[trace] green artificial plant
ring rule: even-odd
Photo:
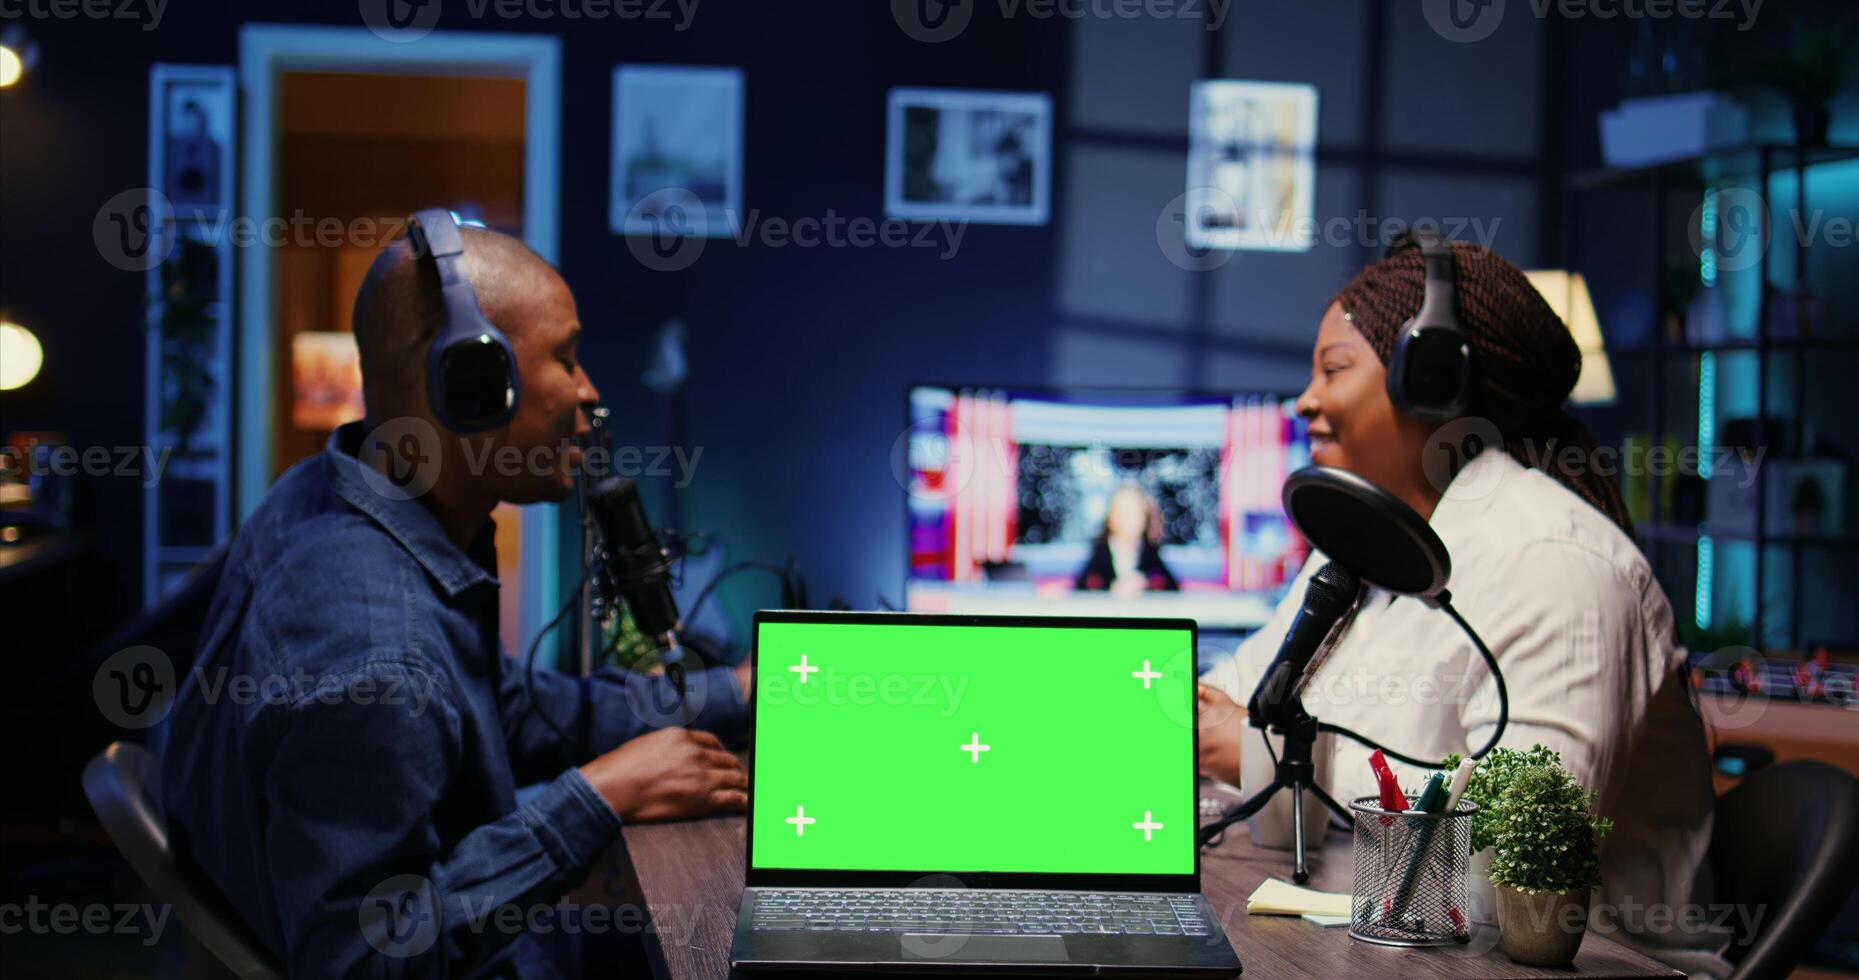
[[[1515,773],[1532,766],[1560,764],[1560,754],[1539,743],[1527,751],[1498,747],[1492,750],[1473,771],[1463,797],[1480,807],[1472,816],[1472,849],[1474,853],[1496,845],[1497,839],[1497,818],[1495,807],[1500,794]],[[1447,757],[1443,765],[1449,783],[1461,757],[1456,754]]]
[[[1612,822],[1593,813],[1597,794],[1584,789],[1569,771],[1556,763],[1530,764],[1511,772],[1495,803],[1495,849],[1490,872],[1491,883],[1529,893],[1585,892],[1601,883],[1597,841],[1612,830]]]

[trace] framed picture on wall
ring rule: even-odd
[[[724,237],[733,234],[742,206],[744,76],[740,69],[723,67],[620,65],[613,72],[613,125],[610,191],[610,229],[623,236],[664,234]]]
[[[354,335],[347,331],[300,331],[292,336],[292,425],[306,431],[325,431],[364,417],[363,393],[358,348]]]
[[[1317,90],[1311,85],[1270,82],[1203,80],[1192,85],[1185,236],[1188,246],[1203,249],[1305,251],[1314,245],[1313,203],[1314,199]]]
[[[890,217],[919,220],[955,219],[983,223],[1042,225],[1049,219],[1052,102],[1046,94],[902,88],[889,92],[885,181],[885,214]]]

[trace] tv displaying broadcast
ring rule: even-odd
[[[1310,461],[1305,425],[1282,394],[1204,395],[1154,391],[1068,391],[917,386],[910,390],[904,465],[910,538],[906,604],[910,610],[964,613],[1181,616],[1195,619],[1206,629],[1250,630],[1262,625],[1310,551],[1283,511],[1279,492],[1287,475]]]

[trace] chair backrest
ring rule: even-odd
[[[203,872],[171,851],[166,824],[159,802],[159,759],[141,746],[117,741],[87,763],[82,778],[83,789],[109,836],[159,901],[171,905],[183,926],[237,976],[246,980],[276,980],[285,976],[267,948]]]
[[[87,679],[108,656],[127,647],[145,645],[159,647],[173,662],[178,677],[190,670],[197,655],[202,633],[235,537],[229,537],[192,568],[178,586],[156,607],[137,616],[103,643],[95,647],[85,662],[75,666],[74,675]]]
[[[1733,904],[1748,912],[1728,918],[1735,932],[1727,956],[1736,967],[1732,980],[1765,980],[1787,976],[1828,927],[1859,883],[1859,779],[1837,768],[1807,759],[1761,767],[1718,800],[1710,850],[1716,902]],[[1753,931],[1743,924],[1753,918]]]

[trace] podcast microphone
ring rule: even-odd
[[[647,519],[636,484],[630,478],[614,476],[597,483],[589,496],[589,507],[604,542],[602,562],[615,591],[630,608],[635,625],[659,647],[667,673],[682,695],[684,691],[683,653],[678,636],[682,620],[669,584],[670,558]]]
[[[1322,731],[1346,737],[1401,761],[1424,768],[1437,768],[1437,761],[1401,754],[1343,726],[1319,721],[1304,709],[1300,695],[1314,659],[1327,654],[1346,625],[1366,583],[1397,596],[1415,596],[1428,607],[1441,609],[1462,629],[1489,666],[1497,692],[1498,716],[1488,743],[1470,757],[1482,758],[1496,746],[1508,722],[1508,691],[1494,654],[1452,605],[1447,588],[1451,566],[1449,553],[1428,522],[1403,501],[1359,475],[1328,467],[1308,466],[1290,475],[1281,494],[1287,515],[1312,547],[1328,559],[1309,580],[1303,601],[1275,656],[1248,702],[1249,723],[1282,734],[1282,748],[1275,754],[1274,780],[1214,822],[1199,827],[1196,841],[1204,847],[1221,838],[1227,828],[1254,815],[1280,790],[1292,791],[1293,882],[1308,882],[1303,796],[1307,789],[1345,821],[1354,817],[1315,782],[1314,744]]]
[[[1258,727],[1288,724],[1298,710],[1299,698],[1313,659],[1326,648],[1326,642],[1355,604],[1362,590],[1360,578],[1331,560],[1320,567],[1309,580],[1301,607],[1295,615],[1274,659],[1270,663],[1247,703],[1247,712],[1251,723]]]

